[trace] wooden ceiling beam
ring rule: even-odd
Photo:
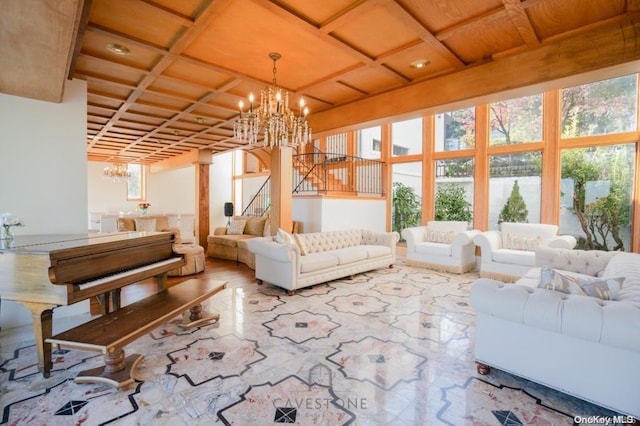
[[[441,55],[453,66],[459,68],[463,67],[465,65],[462,60],[431,33],[418,19],[395,0],[388,0],[383,2],[384,6],[389,13],[408,27],[419,33],[422,41]]]
[[[369,65],[375,65],[386,74],[397,80],[401,81],[404,84],[408,83],[407,79],[403,76],[390,69],[383,67],[376,63],[375,59],[365,53],[343,41],[339,40],[336,36],[325,32],[322,27],[318,27],[310,23],[300,16],[272,1],[268,0],[252,0],[257,4],[288,21],[290,23],[296,26],[306,33],[311,34],[324,41],[350,54],[359,60]],[[374,0],[370,3],[374,3],[380,0]]]
[[[319,29],[326,34],[329,34],[337,29],[349,24],[354,17],[364,14],[372,10],[382,2],[378,0],[358,0],[349,5],[320,24]]]
[[[469,26],[482,23],[483,21],[495,19],[500,14],[506,13],[506,10],[502,5],[495,8],[457,23],[439,31],[435,34],[436,40],[443,41],[453,36],[459,32],[468,29]]]
[[[316,133],[349,129],[360,126],[383,122],[393,117],[407,117],[433,113],[514,97],[523,96],[572,84],[582,84],[595,78],[604,79],[637,71],[640,60],[640,20],[631,19],[626,22],[609,25],[553,43],[543,43],[537,48],[518,54],[415,84],[310,115],[309,123]],[[522,72],[522,64],[527,64],[527,73]]]
[[[215,16],[227,7],[231,2],[231,0],[219,0],[210,3],[196,19],[193,25],[184,32],[174,43],[169,50],[170,55],[163,57],[143,79],[121,107],[116,112],[112,118],[93,138],[94,142],[98,141],[123,114],[134,103],[162,72],[172,64],[175,58],[174,55],[178,55],[207,28],[208,24],[213,20]]]
[[[529,47],[534,47],[540,44],[540,41],[520,1],[521,0],[502,0],[509,17],[520,35],[524,43]]]
[[[137,0],[145,3],[150,5],[159,10],[166,13],[174,22],[186,27],[190,27],[194,24],[194,20],[189,16],[181,13],[173,9],[167,7],[152,0]]]

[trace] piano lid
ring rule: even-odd
[[[167,233],[153,232],[118,232],[101,234],[97,233],[85,234],[54,234],[24,235],[16,236],[10,240],[0,240],[0,254],[7,252],[9,253],[32,254],[50,254],[52,258],[56,257],[55,253],[59,251],[73,253],[75,249],[81,248],[84,253],[93,251],[92,248],[99,248],[100,251],[107,249],[112,245],[119,247],[126,245],[137,245],[142,243],[142,241],[147,241],[157,235],[162,235]]]

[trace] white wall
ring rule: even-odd
[[[339,199],[305,198],[294,197],[292,205],[292,220],[303,222],[303,233],[353,229],[366,229],[383,232],[386,230],[386,200],[354,199]]]
[[[15,230],[15,234],[68,233],[87,233],[87,204],[86,115],[87,104],[86,82],[79,80],[66,81],[62,103],[53,103],[0,94],[0,175],[0,213],[11,212],[21,218],[26,226]],[[0,324],[5,328],[31,323],[31,318],[27,309],[9,301],[2,301]],[[88,301],[68,307],[57,308],[54,312],[54,318],[88,311]],[[47,279],[46,271],[42,271],[42,279]]]
[[[251,177],[247,177],[241,180],[243,184],[242,197],[243,197],[242,204],[238,207],[240,212],[244,210],[248,206],[250,202],[260,189],[265,182],[269,177],[269,175],[261,175],[263,176]]]
[[[195,166],[189,166],[183,168],[156,173],[146,173],[146,180],[146,200],[152,205],[149,209],[149,214],[174,213],[195,213]],[[126,182],[113,182],[103,178],[103,169],[112,163],[96,162],[89,162],[87,174],[88,190],[88,206],[89,212],[107,212],[111,213],[126,212],[138,213],[138,201],[127,201],[127,187]]]
[[[234,202],[234,208],[236,203],[232,198],[232,188],[233,152],[227,152],[225,153],[213,155],[213,161],[210,167],[210,233],[212,233],[216,227],[221,227],[226,225],[227,219],[224,215],[224,202]]]

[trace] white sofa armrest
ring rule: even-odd
[[[572,249],[576,246],[577,242],[576,237],[569,235],[560,235],[557,236],[547,244],[550,247],[555,248]]]
[[[250,239],[247,243],[249,250],[255,254],[271,259],[282,262],[293,262],[300,259],[300,251],[296,244],[288,243],[278,243],[274,241],[272,237],[259,237]]]
[[[405,240],[407,244],[407,251],[414,252],[417,244],[425,242],[426,238],[425,226],[420,226],[416,227],[413,227],[402,230],[402,236]]]
[[[491,230],[479,233],[480,234],[475,235],[473,240],[475,244],[481,248],[481,257],[491,260],[491,253],[501,248],[502,248],[502,240],[500,231]]]
[[[474,243],[475,236],[481,234],[481,232],[477,230],[470,230],[456,234],[451,244],[452,254],[456,257],[460,256],[464,247]]]

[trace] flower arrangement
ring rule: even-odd
[[[12,231],[12,227],[24,226],[19,217],[8,212],[0,215],[0,224],[2,227],[2,239],[12,239],[13,237]]]
[[[138,205],[143,215],[147,213],[147,209],[151,206],[151,204],[147,202],[142,202],[138,204]]]

